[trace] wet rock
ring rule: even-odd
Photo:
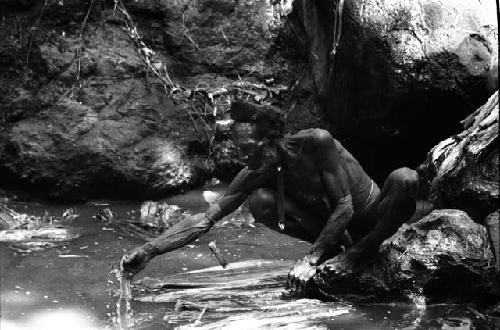
[[[494,2],[420,0],[411,2],[399,1],[345,1],[341,15],[335,15],[339,1],[303,1],[294,1],[294,12],[297,29],[302,29],[304,36],[296,41],[308,49],[312,85],[308,88],[316,94],[316,102],[303,104],[312,111],[318,103],[337,137],[345,138],[350,151],[359,156],[358,160],[371,173],[379,173],[376,179],[382,181],[392,169],[402,166],[401,159],[408,164],[418,164],[428,148],[440,140],[459,131],[458,121],[481,105],[491,92],[487,85],[497,61],[497,33],[496,10]],[[336,24],[342,27],[335,30],[341,32],[337,48],[334,30]]]
[[[331,297],[370,301],[389,299],[408,299],[425,304],[426,300],[431,302],[444,301],[469,301],[480,300],[481,304],[497,299],[499,294],[493,271],[494,262],[486,230],[483,226],[472,221],[466,213],[459,210],[446,209],[444,210],[435,210],[429,215],[413,224],[405,224],[391,237],[382,244],[376,256],[359,271],[341,278],[331,271],[330,265],[335,262],[335,258],[325,262],[315,280],[315,284],[321,291]]]
[[[430,199],[434,204],[436,208],[455,208],[464,210],[477,222],[482,223],[486,216],[498,209],[499,197],[499,179],[498,132],[498,91],[491,96],[487,102],[464,120],[462,121],[464,130],[459,134],[454,135],[436,145],[428,154],[427,159],[420,167],[422,176],[430,182]]]

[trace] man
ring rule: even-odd
[[[290,271],[288,284],[293,293],[302,294],[306,284],[316,272],[317,266],[334,256],[334,269],[340,276],[352,272],[373,253],[377,251],[380,244],[400,227],[401,223],[409,219],[415,210],[418,187],[418,173],[405,167],[394,171],[387,178],[381,192],[377,185],[365,172],[353,156],[325,130],[317,129],[304,130],[292,135],[283,136],[284,124],[282,113],[276,107],[255,105],[237,101],[231,105],[231,117],[234,121],[232,129],[234,141],[239,150],[241,158],[247,165],[236,177],[220,200],[208,208],[206,212],[189,217],[169,229],[159,237],[137,248],[122,258],[122,265],[125,271],[132,275],[142,270],[153,257],[178,248],[194,240],[210,229],[219,220],[233,211],[248,198],[250,209],[255,220],[277,230],[282,229],[285,233],[306,239],[313,243],[312,247]],[[340,249],[341,243],[349,247],[343,253]]]

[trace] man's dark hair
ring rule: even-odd
[[[231,117],[236,123],[248,123],[255,124],[256,130],[255,132],[256,138],[261,139],[266,137],[273,139],[283,136],[284,132],[284,115],[278,107],[267,105],[257,105],[252,103],[236,100],[231,105],[230,111]]]

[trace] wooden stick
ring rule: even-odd
[[[224,269],[226,268],[228,263],[227,262],[222,256],[220,251],[216,246],[215,241],[211,241],[208,245],[211,251],[217,260],[221,265]]]

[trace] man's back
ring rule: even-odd
[[[299,131],[295,134],[286,136],[284,140],[284,145],[287,157],[287,177],[286,182],[289,188],[287,192],[299,199],[305,199],[305,205],[308,199],[312,200],[325,194],[322,190],[322,179],[318,169],[321,161],[321,157],[324,152],[321,148],[325,140],[329,139],[333,140],[334,149],[332,154],[334,159],[340,166],[347,176],[355,213],[364,209],[368,193],[372,186],[372,180],[365,172],[359,163],[342,145],[339,141],[335,139],[325,130],[314,128]]]

